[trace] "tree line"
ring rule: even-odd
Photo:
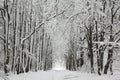
[[[54,33],[55,30],[62,25],[62,31],[63,29],[62,37],[64,34],[65,36],[67,31],[67,38],[63,38],[63,42],[61,42],[61,44],[67,40],[67,47],[66,51],[62,51],[64,54],[66,68],[69,70],[81,70],[83,69],[92,73],[96,72],[100,75],[103,74],[107,74],[108,70],[110,69],[111,74],[113,74],[113,65],[114,61],[117,61],[118,56],[116,58],[113,56],[118,55],[120,43],[119,44],[120,38],[120,28],[119,24],[120,18],[119,12],[120,14],[120,5],[119,7],[120,1],[118,0],[79,0],[73,1],[75,0],[65,0],[67,1],[61,0],[1,0],[0,9],[0,26],[1,31],[0,33],[1,55],[4,55],[3,61],[1,62],[3,65],[4,72],[7,73],[10,71],[16,74],[27,72],[29,71],[48,70],[52,69],[53,65],[53,56],[55,52],[60,52],[58,51],[63,50],[64,47],[60,47],[60,50],[55,50],[53,46],[57,45],[59,42],[58,40],[58,43],[54,45],[55,41],[52,39],[57,39]],[[58,35],[62,36],[61,34],[57,34]],[[106,62],[103,61],[106,59]],[[57,21],[59,22],[55,22],[55,20]],[[115,50],[116,52],[117,54],[115,54]]]

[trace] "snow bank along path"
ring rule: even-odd
[[[120,80],[120,74],[118,73],[115,74],[111,76],[112,75],[104,75],[100,76],[96,74],[82,73],[78,72],[68,71],[67,70],[61,71],[52,70],[50,71],[46,71],[32,72],[22,74],[18,75],[11,75],[7,77],[11,80]]]

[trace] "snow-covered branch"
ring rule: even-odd
[[[120,6],[119,6],[114,13],[113,15],[114,17],[120,8]]]
[[[1,40],[5,41],[4,37],[0,35],[0,39],[3,39]]]
[[[102,44],[100,45],[109,44],[116,45],[116,44],[120,46],[120,43],[116,42],[92,42],[95,44]]]
[[[62,14],[68,9],[69,9],[69,8],[71,5],[69,7],[61,12],[45,20],[45,22],[43,22],[39,23],[37,27],[35,27],[31,33],[27,36],[21,40],[21,44],[27,39],[31,37],[35,32],[37,30],[41,27],[43,26],[41,25],[44,25],[46,21],[50,21],[52,19],[57,17]]]

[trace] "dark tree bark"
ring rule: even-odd
[[[7,68],[8,63],[9,65],[9,60],[10,54],[8,50],[8,41],[9,31],[9,27],[10,15],[8,11],[8,0],[4,0],[4,10],[3,8],[4,12],[4,16],[3,14],[4,22],[4,37],[5,41],[4,44],[5,42],[4,47],[5,50],[4,53],[5,51],[4,55],[5,53],[4,58],[5,58],[4,61],[4,72],[7,73],[8,73]]]
[[[15,74],[15,59],[17,51],[16,50],[16,40],[17,36],[16,38],[17,32],[17,27],[16,29],[17,23],[16,21],[17,17],[17,1],[15,0],[13,0],[13,7],[14,5],[13,10],[13,28],[14,32],[13,41],[13,51],[12,64],[12,70]]]
[[[88,56],[90,59],[91,71],[92,74],[94,71],[94,61],[93,56],[94,58],[93,53],[93,48],[92,35],[92,24],[91,26],[90,24],[89,29],[86,30],[88,30],[87,39],[88,45],[88,49],[89,51]]]
[[[104,71],[104,74],[107,74],[108,70],[109,67],[110,69],[111,74],[113,74],[112,68],[112,64],[113,60],[112,61],[113,57],[113,48],[112,44],[109,44],[108,55],[107,63],[106,63]],[[113,0],[111,10],[111,20],[110,33],[110,37],[109,41],[112,42],[114,41],[113,30],[114,17],[116,13],[117,12],[114,13],[115,2]]]
[[[108,70],[109,67],[110,69],[111,74],[113,74],[112,68],[113,58],[112,60],[113,54],[113,48],[111,44],[109,44],[108,55],[107,63],[106,64],[104,70],[104,74],[107,74]],[[111,35],[110,37],[110,41],[113,41],[113,37]]]
[[[99,48],[98,49],[98,44],[96,44],[96,48],[97,52],[96,50],[97,56],[97,62],[98,70],[98,74],[101,75],[100,68],[100,54],[98,50]],[[96,41],[98,41],[98,30],[97,21],[95,21],[96,25],[95,27],[96,29]]]

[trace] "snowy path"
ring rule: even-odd
[[[34,72],[28,73],[17,75],[12,75],[7,78],[10,78],[10,80],[120,80],[120,74],[116,73],[118,74],[112,76],[108,75],[99,76],[95,74],[82,73],[78,72],[66,71],[44,71],[46,72],[42,71],[38,71],[40,72]]]

